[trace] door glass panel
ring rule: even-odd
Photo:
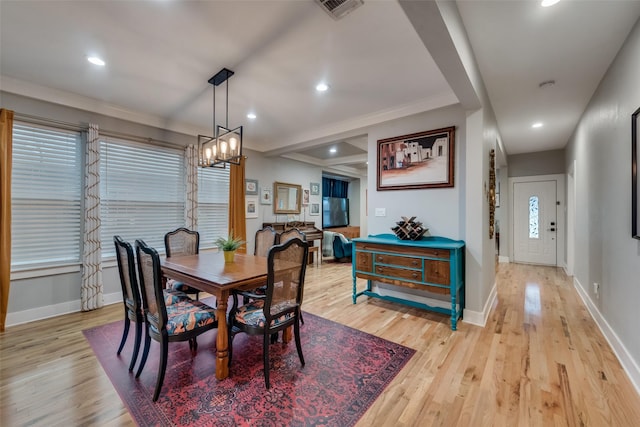
[[[531,196],[529,199],[529,238],[538,239],[539,237],[539,201],[538,196]]]

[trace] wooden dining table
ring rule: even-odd
[[[217,300],[217,309],[218,331],[216,343],[217,354],[216,363],[216,379],[221,380],[227,378],[229,373],[228,358],[228,340],[229,332],[227,322],[227,316],[228,300],[232,290],[238,289],[245,290],[265,285],[267,277],[267,258],[252,255],[235,253],[234,263],[225,263],[222,252],[204,252],[199,254],[166,258],[162,261],[161,267],[164,281],[169,278],[177,280],[197,289],[215,296]]]

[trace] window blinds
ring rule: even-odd
[[[200,249],[215,247],[214,242],[219,236],[227,236],[228,232],[228,217],[229,187],[230,167],[225,168],[198,168],[198,230],[200,234]]]

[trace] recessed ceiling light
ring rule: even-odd
[[[326,83],[322,82],[318,84],[317,83],[316,90],[319,92],[323,92],[327,91],[329,87]]]
[[[105,61],[98,57],[94,56],[89,56],[87,59],[89,62],[95,65],[101,66],[105,66]]]
[[[247,116],[247,118],[252,119],[256,119],[256,117],[257,117],[255,113],[248,113]]]
[[[330,151],[330,153],[336,153],[337,151],[337,149],[336,148],[332,148],[328,151]]]
[[[542,0],[541,5],[543,7],[549,7],[554,5],[558,3],[561,0]]]
[[[543,125],[543,123],[539,122],[537,122],[531,125],[532,128],[541,128]]]

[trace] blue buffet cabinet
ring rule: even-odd
[[[436,236],[423,237],[418,240],[401,240],[392,234],[381,234],[362,238],[353,239],[353,254],[352,258],[353,278],[353,303],[355,304],[358,296],[365,295],[451,315],[451,329],[456,331],[457,321],[462,315],[464,304],[464,242]],[[372,282],[379,282],[414,290],[401,297],[376,292],[372,286]],[[436,304],[428,304],[411,295],[423,291],[446,299],[445,308]],[[367,279],[367,288],[361,291],[357,290],[357,278]]]

